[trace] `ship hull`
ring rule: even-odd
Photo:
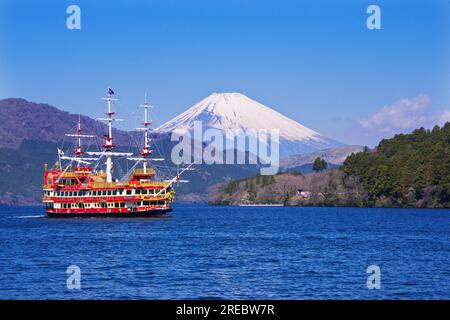
[[[46,211],[47,216],[50,218],[135,218],[154,217],[158,217],[167,216],[168,213],[172,211],[171,207],[166,209],[154,209],[146,211],[132,212],[82,212],[84,213],[76,212],[54,212]]]

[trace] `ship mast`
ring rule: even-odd
[[[141,154],[143,158],[145,158],[153,152],[149,149],[149,141],[148,134],[149,128],[148,128],[151,123],[148,118],[148,108],[150,107],[147,101],[147,94],[145,94],[144,104],[140,106],[144,108],[144,123],[143,121],[144,129],[143,127],[144,135],[144,145],[142,149],[140,154]],[[147,172],[147,161],[143,160],[143,171],[145,175]]]
[[[75,147],[75,152],[76,157],[82,157],[80,156],[85,153],[84,152],[82,149],[81,144],[81,139],[84,138],[91,138],[95,136],[91,135],[88,135],[82,134],[81,121],[81,117],[79,114],[78,118],[77,129],[76,134],[66,134],[66,136],[75,137],[77,138],[77,144]]]
[[[142,128],[137,128],[135,129],[144,132],[144,144],[142,148],[140,153],[141,157],[139,158],[128,158],[128,160],[143,161],[143,173],[145,174],[147,173],[148,161],[163,161],[163,158],[148,158],[152,153],[152,151],[149,144],[150,140],[149,135],[150,126],[152,123],[149,118],[149,108],[153,108],[149,104],[147,100],[147,94],[145,94],[144,101],[143,105],[138,106],[144,108],[144,121],[142,124],[145,126]]]
[[[95,136],[91,135],[82,134],[81,121],[81,117],[82,116],[78,115],[78,120],[76,133],[74,134],[64,134],[67,136],[72,137],[76,137],[77,139],[77,143],[75,147],[75,152],[74,150],[75,157],[65,156],[63,155],[59,158],[63,159],[75,161],[77,162],[77,166],[80,166],[81,163],[87,164],[91,164],[87,161],[97,160],[97,158],[91,158],[81,157],[84,153],[83,149],[82,151],[81,140],[83,138],[91,138]]]
[[[117,101],[117,99],[112,98],[114,91],[109,88],[107,97],[101,99],[107,101],[107,118],[99,118],[96,120],[106,121],[108,126],[108,134],[105,138],[105,142],[103,143],[104,152],[88,152],[88,154],[95,155],[100,155],[100,156],[104,155],[106,158],[106,182],[110,183],[113,182],[112,175],[113,169],[113,165],[112,156],[131,156],[133,153],[125,153],[115,152],[111,151],[116,147],[113,142],[112,129],[112,121],[123,121],[123,119],[119,119],[113,118],[114,113],[112,110],[112,101]]]
[[[112,149],[116,146],[113,144],[112,131],[112,125],[113,117],[114,113],[112,112],[111,105],[111,101],[113,100],[117,101],[117,99],[113,99],[112,96],[113,92],[110,88],[108,94],[107,98],[102,98],[107,100],[107,111],[106,115],[109,117],[106,120],[108,124],[108,135],[105,139],[105,142],[103,146],[107,154],[106,157],[106,166],[107,182],[112,182],[112,166],[113,166],[111,153]],[[120,121],[122,119],[116,119],[116,121]]]

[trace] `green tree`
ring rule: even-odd
[[[314,162],[313,165],[313,170],[317,172],[319,172],[327,169],[328,165],[326,161],[325,160],[320,158],[321,157],[317,157]]]

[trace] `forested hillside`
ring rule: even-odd
[[[441,128],[437,126],[432,130],[418,129],[410,134],[400,134],[390,139],[382,140],[375,153],[366,151],[349,156],[344,163],[343,170],[344,183],[356,177],[368,193],[366,201],[367,205],[384,206],[404,206],[433,207],[450,206],[450,122]]]
[[[259,176],[232,182],[217,187],[217,191],[210,196],[210,203],[217,204],[264,203],[278,203],[288,205],[354,206],[383,207],[430,207],[435,208],[450,207],[450,122],[443,127],[434,126],[433,130],[418,129],[410,134],[399,134],[390,139],[383,139],[374,150],[365,149],[361,152],[355,153],[347,157],[342,168],[303,175],[288,173],[279,174],[273,177],[263,177]]]

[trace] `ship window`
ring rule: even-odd
[[[97,196],[97,191],[93,191],[93,196]]]
[[[103,190],[102,193],[103,196],[106,196],[107,194],[106,190]]]
[[[141,194],[141,189],[136,189],[135,192],[137,195]]]
[[[144,201],[143,204],[144,206],[148,206],[149,205],[149,201]]]
[[[129,195],[133,194],[132,193],[132,190],[126,190],[126,194]]]
[[[146,195],[147,194],[147,190],[145,189],[143,189],[142,192],[143,195]]]
[[[47,182],[48,185],[52,184],[52,179],[48,179]]]
[[[121,190],[116,190],[116,195],[120,195],[121,194]]]

